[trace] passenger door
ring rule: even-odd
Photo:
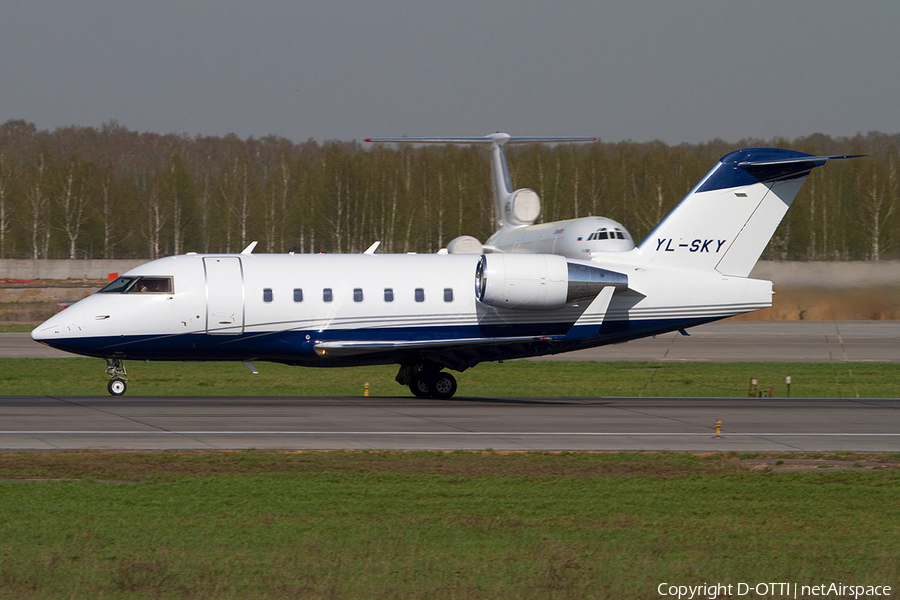
[[[204,269],[206,278],[207,306],[206,333],[216,335],[237,335],[243,333],[244,325],[244,289],[241,259],[237,257],[204,257]]]

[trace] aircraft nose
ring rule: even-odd
[[[57,314],[38,326],[30,333],[33,340],[51,345],[54,341],[72,337],[77,337],[83,335],[84,322],[83,315],[83,308],[76,303]]]
[[[34,341],[43,342],[58,335],[59,330],[57,317],[54,317],[42,323],[32,330],[31,336]]]

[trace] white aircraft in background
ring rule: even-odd
[[[484,245],[467,235],[452,241],[446,251],[431,255],[374,254],[374,246],[361,255],[252,255],[255,242],[239,254],[189,254],[164,258],[141,265],[38,326],[31,334],[35,340],[72,353],[107,359],[108,392],[121,396],[127,387],[123,360],[242,361],[255,373],[252,361],[270,361],[294,365],[323,367],[400,364],[397,381],[421,397],[449,398],[457,391],[456,379],[443,368],[461,372],[482,362],[561,353],[656,335],[771,306],[772,283],[747,277],[812,168],[849,156],[816,156],[780,149],[746,149],[727,154],[637,247],[623,226],[610,219],[591,217],[534,225],[541,209],[537,194],[528,189],[512,190],[503,146],[510,143],[591,141],[595,138],[517,138],[501,133],[477,138],[375,138],[366,141],[389,143],[483,144],[490,147],[495,206],[500,228]]]

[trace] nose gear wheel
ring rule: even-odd
[[[120,396],[124,394],[127,388],[127,374],[122,359],[116,359],[108,358],[107,363],[106,372],[111,378],[107,386],[108,392],[114,396]]]

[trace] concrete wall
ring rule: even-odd
[[[110,273],[117,273],[121,274],[141,264],[148,262],[147,259],[113,260],[46,260],[24,259],[1,259],[0,264],[0,279],[51,280],[80,279],[107,279]]]
[[[776,286],[783,288],[804,288],[808,287],[833,288],[900,286],[900,261],[865,262],[861,261],[847,262],[790,262],[760,261],[753,269],[750,276],[757,279],[771,280]]]

